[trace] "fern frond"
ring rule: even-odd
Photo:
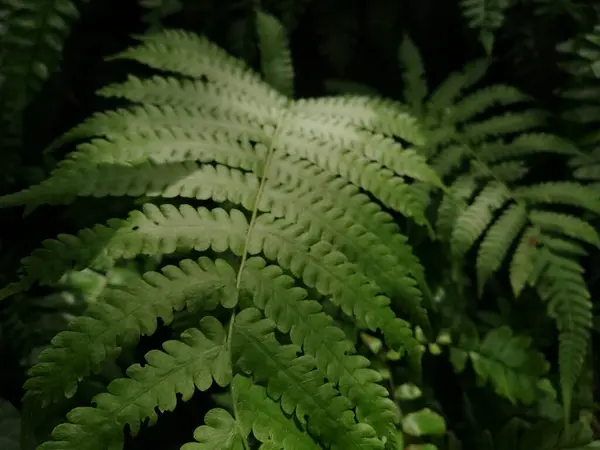
[[[488,331],[480,342],[478,336],[474,339],[462,335],[458,346],[451,348],[451,360],[456,371],[461,372],[465,370],[466,361],[470,359],[475,371],[482,382],[490,382],[497,394],[515,403],[520,402],[531,404],[542,389],[542,384],[549,382],[545,377],[549,369],[549,364],[542,354],[531,349],[531,338],[515,335],[511,329],[505,326]]]
[[[460,3],[464,17],[468,22],[469,27],[479,31],[479,39],[488,55],[492,54],[494,42],[494,33],[501,28],[504,22],[506,10],[511,6],[511,0],[461,0]]]
[[[243,370],[250,371],[258,382],[267,382],[270,397],[279,400],[285,413],[295,415],[299,422],[318,438],[325,446],[334,449],[383,449],[383,443],[375,437],[374,431],[371,427],[361,426],[356,422],[348,399],[340,395],[331,383],[325,383],[325,374],[315,368],[315,360],[305,355],[298,357],[300,348],[294,345],[280,345],[274,336],[275,325],[266,319],[262,319],[257,310],[247,309],[239,314],[236,322],[234,355],[242,355],[238,362]],[[310,418],[308,422],[306,416]]]
[[[291,223],[295,223],[316,240],[323,239],[331,242],[352,261],[356,262],[366,275],[372,276],[388,295],[401,298],[417,323],[425,324],[427,315],[420,305],[421,293],[408,275],[413,275],[417,281],[423,282],[422,270],[417,262],[410,259],[395,256],[393,250],[407,250],[406,245],[395,239],[393,234],[381,233],[379,239],[359,223],[373,220],[372,216],[365,216],[365,208],[356,208],[355,196],[338,195],[337,199],[323,194],[328,191],[327,178],[320,183],[306,183],[317,179],[299,181],[295,187],[287,177],[272,176],[273,183],[267,182],[257,206],[259,211],[271,212],[277,217],[283,217]],[[135,167],[117,166],[96,166],[86,173],[76,169],[59,184],[51,178],[37,187],[5,199],[33,199],[36,204],[63,202],[69,202],[71,193],[76,193],[80,196],[131,195],[161,196],[167,198],[177,197],[228,201],[239,204],[249,210],[253,207],[260,180],[253,175],[223,166],[199,166],[194,162],[168,165],[143,164]],[[407,261],[409,270],[400,270],[398,263],[402,260]],[[324,187],[321,191],[313,190],[320,184]],[[352,210],[357,214],[346,214]]]
[[[97,373],[106,359],[116,357],[120,347],[134,345],[141,335],[151,335],[156,331],[158,317],[167,325],[173,321],[173,311],[179,311],[186,307],[192,310],[211,311],[220,303],[229,308],[236,306],[230,302],[235,296],[232,291],[235,281],[235,274],[229,265],[220,260],[213,262],[207,258],[201,258],[197,263],[186,259],[177,266],[165,266],[161,273],[149,272],[139,279],[133,280],[125,287],[106,290],[98,301],[90,306],[84,315],[73,319],[69,324],[68,330],[60,333],[52,340],[52,344],[39,355],[39,363],[29,371],[29,377],[24,386],[27,391],[26,398],[33,398],[44,406],[75,394],[78,382],[92,373]]]
[[[54,273],[64,272],[71,267],[101,264],[111,264],[119,258],[131,259],[139,255],[157,255],[178,252],[211,250],[218,252],[230,251],[242,257],[248,226],[247,218],[238,210],[226,211],[220,208],[209,210],[205,208],[196,209],[186,205],[177,208],[171,205],[158,206],[147,204],[143,212],[135,210],[127,221],[115,221],[102,228],[83,230],[80,234],[81,240],[74,236],[65,235],[61,241],[49,242],[48,250],[42,250],[30,260],[28,277],[23,282],[33,282],[31,277],[42,273],[41,281],[51,281],[44,272],[48,260],[53,261]],[[366,315],[366,324],[375,330],[380,329],[389,337],[390,346],[401,350],[406,340],[406,323],[397,318],[389,307],[390,300],[380,294],[378,286],[372,282],[343,255],[325,241],[319,241],[309,233],[305,233],[299,225],[264,213],[256,221],[247,249],[250,255],[261,253],[299,277],[309,286],[318,289],[323,295],[332,296],[333,301],[340,304],[346,314],[354,316],[359,320]]]
[[[591,298],[582,274],[584,268],[571,258],[554,253],[548,252],[548,265],[541,277],[538,289],[542,298],[548,303],[548,310],[551,317],[555,319],[559,332],[559,365],[561,384],[561,392],[567,421],[571,413],[572,394],[581,373],[588,346],[590,329],[592,325],[592,305]]]
[[[420,53],[411,38],[407,35],[405,35],[399,50],[399,59],[405,69],[403,73],[404,83],[404,97],[409,105],[418,116],[422,113],[424,99],[429,91],[425,75],[425,71]]]
[[[594,191],[588,187],[575,182],[548,182],[532,186],[520,187],[514,191],[515,198],[534,203],[540,204],[544,203],[568,205],[588,210],[600,215],[600,199]]]
[[[3,1],[0,6],[4,29],[0,38],[0,62],[2,66],[4,79],[0,87],[0,102],[2,106],[2,117],[10,123],[15,119],[14,114],[21,114],[41,88],[43,83],[55,70],[60,61],[63,45],[70,31],[70,25],[79,18],[79,13],[74,3],[70,0],[55,0],[41,4],[34,0],[19,0],[15,1]]]
[[[508,254],[510,246],[527,222],[527,211],[524,206],[515,203],[506,209],[501,216],[488,230],[479,248],[476,265],[479,294],[481,296],[483,292],[483,287],[494,273],[498,270]]]
[[[127,369],[128,378],[114,380],[108,387],[108,392],[97,395],[93,400],[96,406],[75,408],[67,416],[69,422],[56,427],[52,434],[53,440],[40,445],[40,450],[67,449],[95,448],[120,449],[124,446],[123,427],[128,424],[134,434],[139,431],[141,422],[147,419],[152,423],[158,419],[157,408],[163,411],[173,411],[177,402],[177,393],[185,401],[191,398],[195,390],[206,391],[215,382],[222,386],[227,386],[231,379],[230,359],[225,343],[226,334],[220,322],[215,318],[208,316],[201,319],[199,329],[189,329],[182,334],[181,340],[168,341],[163,344],[164,352],[155,350],[149,352],[146,356],[147,365],[143,366],[136,364]]]
[[[194,438],[197,442],[184,444],[180,450],[209,450],[217,448],[225,450],[243,450],[243,441],[239,432],[240,427],[236,420],[225,410],[220,408],[216,408],[209,411],[204,418],[205,425],[198,427],[194,432]],[[269,425],[280,424],[281,416],[274,414],[273,406],[280,410],[274,403],[265,398],[254,399],[254,397],[240,401],[240,406],[255,400],[249,406],[255,411],[260,411],[261,418],[270,413],[269,418],[273,421]],[[242,377],[236,376],[231,387],[242,385],[238,389],[238,395],[246,392],[250,388],[243,385],[241,381]],[[300,438],[308,436],[299,433]],[[289,428],[285,431],[292,432]],[[259,404],[260,399],[264,401]]]
[[[244,62],[231,56],[204,37],[199,36],[177,30],[165,30],[161,32],[137,37],[142,43],[138,46],[124,51],[116,55],[111,59],[125,59],[135,61],[155,69],[162,70],[210,82],[247,95],[265,104],[280,104],[283,100],[281,94],[261,81],[259,75],[252,72]]]
[[[528,171],[527,156],[540,153],[550,153],[569,156],[575,162],[585,158],[578,145],[538,130],[545,122],[545,113],[532,109],[497,113],[489,107],[506,106],[530,100],[515,89],[504,86],[493,86],[463,94],[482,79],[487,65],[486,61],[477,61],[459,73],[450,75],[428,99],[423,121],[434,137],[420,149],[451,187],[437,207],[436,227],[438,235],[448,241],[455,265],[461,266],[469,249],[477,248],[476,268],[479,296],[483,293],[484,285],[507,258],[510,265],[510,282],[516,297],[527,285],[539,288],[548,274],[556,272],[577,274],[579,266],[577,259],[582,249],[573,240],[596,246],[600,243],[597,231],[583,219],[548,209],[556,204],[598,213],[600,205],[597,194],[589,187],[577,182],[565,181],[525,185],[523,181]],[[589,317],[591,305],[584,280],[578,275],[570,288],[576,290],[579,300],[570,306],[564,302],[565,316],[559,318],[552,312],[548,295],[539,291],[541,297],[548,301],[548,314],[556,320],[562,340],[570,342],[560,347],[561,374],[566,374],[561,386],[567,417],[575,380],[581,369],[581,359],[588,349],[585,340],[591,328]],[[516,249],[510,251],[516,240]]]
[[[240,432],[249,433],[251,429],[255,437],[264,445],[260,448],[269,448],[265,444],[284,450],[320,450],[320,446],[312,440],[310,436],[300,430],[293,421],[284,415],[279,405],[268,397],[265,389],[252,383],[251,379],[237,374],[232,383],[232,387],[236,392],[239,416],[237,421],[225,410],[216,408],[208,412],[205,417],[206,424],[196,429],[193,436],[198,443],[188,443],[182,446],[180,450],[211,450],[217,448],[221,449],[242,450],[243,446],[240,436]]]
[[[239,403],[240,414],[242,421],[251,425],[254,436],[261,442],[271,444],[275,448],[295,450],[316,450],[320,448],[307,434],[299,431],[297,426],[289,418],[285,417],[279,405],[271,400],[267,395],[266,389],[253,383],[249,378],[238,375],[233,379],[233,387],[237,392]]]
[[[244,279],[243,285],[252,293],[254,304],[263,311],[267,317],[275,322],[280,331],[290,334],[293,343],[301,347],[305,353],[314,357],[317,366],[323,373],[327,373],[329,381],[339,384],[339,391],[356,405],[357,419],[373,426],[380,436],[385,436],[390,443],[395,441],[395,429],[392,425],[396,420],[398,412],[387,391],[376,382],[381,381],[381,375],[368,367],[369,363],[366,358],[354,354],[354,346],[346,340],[343,333],[339,328],[332,326],[332,319],[322,312],[321,306],[313,301],[305,300],[306,293],[302,290],[294,287],[292,278],[283,275],[278,266],[266,266],[263,260],[255,258],[248,261],[247,270],[248,277]]]
[[[462,258],[475,242],[488,227],[493,219],[494,213],[506,203],[509,198],[505,186],[499,183],[492,182],[485,187],[469,207],[460,214],[455,221],[450,243],[454,255],[457,259]]]
[[[455,102],[459,96],[482,80],[486,73],[491,63],[488,59],[480,59],[467,64],[462,71],[450,74],[431,94],[427,102],[427,111],[429,116],[438,116]]]
[[[397,103],[356,96],[296,101],[277,92],[252,71],[205,39],[180,31],[167,31],[140,38],[141,44],[116,56],[174,74],[142,80],[134,77],[103,90],[100,94],[139,103],[119,110],[96,114],[55,142],[53,148],[73,140],[84,140],[39,186],[0,198],[1,206],[70,203],[77,197],[128,196],[144,199],[159,197],[161,205],[147,204],[124,220],[115,220],[48,241],[24,261],[21,280],[1,291],[4,297],[35,283],[52,284],[72,268],[110,269],[119,262],[141,256],[178,258],[192,252],[226,253],[240,258],[239,265],[205,259],[165,267],[161,274],[150,272],[120,289],[108,288],[83,316],[72,320],[67,331],[59,334],[30,373],[26,396],[36,407],[74,396],[78,382],[93,374],[141,337],[155,332],[158,319],[169,326],[175,313],[187,309],[186,320],[208,312],[231,313],[229,337],[219,340],[220,349],[214,362],[222,372],[194,368],[187,378],[171,378],[171,385],[159,389],[149,385],[159,366],[153,361],[131,380],[114,382],[93,408],[75,409],[43,448],[72,448],[85,441],[88,448],[120,445],[124,426],[136,430],[142,420],[157,418],[149,403],[172,410],[177,389],[189,397],[194,376],[203,378],[201,390],[213,379],[225,385],[223,373],[248,372],[255,383],[264,385],[268,396],[295,419],[280,415],[280,427],[264,432],[256,415],[244,417],[243,394],[232,387],[233,415],[219,411],[209,416],[202,435],[229,431],[235,435],[221,445],[246,445],[251,426],[265,448],[292,445],[285,435],[297,431],[329,449],[398,447],[398,409],[381,383],[382,377],[355,348],[317,301],[309,300],[307,292],[295,286],[298,281],[339,309],[359,329],[381,334],[387,348],[401,356],[406,354],[417,375],[422,351],[409,323],[398,317],[395,310],[406,312],[414,323],[428,327],[427,313],[421,304],[422,291],[428,291],[424,271],[391,214],[382,210],[381,203],[427,227],[425,186],[445,188],[438,175],[410,143],[426,141],[420,123]],[[211,200],[217,207],[197,208],[197,200]],[[273,335],[276,330],[292,345],[281,346]],[[85,440],[96,425],[102,428],[93,439]],[[131,387],[130,397],[115,388]],[[251,256],[260,254],[276,266]],[[162,202],[174,197],[176,206]]]
[[[290,51],[289,44],[284,26],[272,16],[262,11],[257,11],[256,16],[258,40],[258,44],[261,58],[261,70],[266,82],[288,97],[294,97],[294,73]]]

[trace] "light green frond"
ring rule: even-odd
[[[73,410],[67,415],[68,423],[57,425],[52,434],[53,440],[40,445],[39,450],[70,449],[81,450],[84,443],[86,449],[113,449],[122,448],[124,444],[123,429],[127,424],[135,435],[139,431],[141,423],[147,419],[153,424],[158,418],[157,409],[161,411],[172,411],[176,407],[178,393],[184,401],[190,400],[195,390],[205,391],[211,387],[214,381],[222,386],[227,386],[231,379],[230,357],[225,344],[226,333],[218,319],[208,316],[201,320],[199,329],[190,329],[181,334],[181,340],[168,341],[163,344],[164,351],[152,350],[145,356],[147,363],[144,367],[136,363],[127,370],[128,378],[116,379],[107,388],[108,392],[97,395],[93,400],[95,407],[80,407]]]
[[[274,16],[259,10],[256,14],[258,41],[258,46],[260,51],[261,63],[261,70],[266,82],[288,97],[294,98],[294,72],[288,40],[285,27]]]
[[[162,273],[148,272],[141,278],[130,281],[127,288],[107,289],[97,303],[92,304],[83,315],[73,319],[69,324],[68,330],[60,333],[53,339],[52,344],[39,355],[39,362],[28,373],[29,377],[24,386],[27,391],[26,398],[35,399],[41,406],[74,396],[80,380],[100,370],[106,360],[118,356],[120,346],[134,345],[141,335],[152,335],[156,330],[158,317],[167,325],[173,321],[173,311],[179,311],[186,307],[193,310],[211,311],[220,303],[230,308],[236,305],[230,302],[236,298],[233,288],[235,284],[235,273],[228,264],[221,260],[213,261],[202,257],[198,262],[184,260],[177,266],[167,266],[162,269]]]
[[[273,320],[281,332],[290,333],[292,342],[302,348],[305,353],[314,357],[316,366],[324,373],[328,374],[329,381],[337,384],[340,392],[356,405],[357,418],[362,422],[370,424],[380,436],[385,436],[389,442],[395,441],[396,430],[393,424],[396,420],[398,411],[385,388],[378,384],[382,377],[379,373],[369,368],[368,359],[355,354],[354,345],[346,339],[341,329],[333,326],[332,319],[324,313],[318,303],[305,299],[307,292],[294,286],[293,279],[284,275],[278,266],[266,266],[264,260],[257,258],[248,260],[242,286],[252,294],[254,304],[263,311],[267,318]]]
[[[137,37],[141,44],[136,47],[124,51],[112,57],[112,59],[126,59],[136,61],[152,68],[211,82],[231,90],[245,94],[264,104],[277,105],[282,103],[281,95],[261,81],[260,77],[249,69],[245,63],[227,53],[204,37],[178,30],[164,30],[163,32]]]
[[[425,144],[426,138],[419,122],[404,104],[383,98],[375,97],[345,95],[345,96],[326,97],[315,99],[299,99],[291,108],[291,112],[314,117],[324,117],[335,118],[343,123],[347,123],[372,132],[400,138],[404,141],[417,145]]]
[[[411,333],[407,323],[397,318],[389,306],[390,299],[381,295],[379,286],[372,282],[340,252],[335,250],[329,243],[315,239],[310,233],[305,233],[300,225],[266,214],[260,215],[256,221],[247,248],[245,242],[249,224],[243,213],[235,209],[228,212],[220,208],[211,210],[183,205],[178,208],[171,205],[156,206],[149,204],[140,211],[134,211],[127,221],[111,221],[107,226],[84,230],[77,236],[62,235],[59,240],[46,242],[46,248],[38,250],[24,263],[25,273],[22,283],[44,282],[48,283],[54,281],[70,268],[112,264],[119,259],[132,259],[140,255],[163,255],[194,250],[203,251],[210,249],[216,252],[230,251],[241,257],[244,247],[251,256],[262,252],[269,259],[289,270],[309,287],[316,288],[321,294],[329,296],[347,314],[365,322],[366,326],[374,331],[379,329],[385,334],[391,348],[400,350],[406,346],[413,348]],[[50,274],[46,267],[50,260],[54,271]],[[407,278],[404,283],[415,283]]]
[[[489,279],[500,267],[506,257],[513,242],[527,222],[528,217],[526,208],[522,204],[513,203],[505,210],[497,221],[488,230],[479,248],[477,258],[477,280],[479,295],[481,296],[485,284]]]
[[[250,372],[258,383],[266,383],[269,396],[273,399],[279,401],[284,412],[288,414],[294,414],[302,426],[314,435],[327,447],[338,450],[384,449],[383,443],[376,437],[373,427],[363,424],[359,425],[355,420],[350,401],[339,393],[332,384],[325,382],[325,374],[315,368],[314,358],[305,355],[299,356],[300,348],[294,345],[280,345],[274,335],[275,328],[272,322],[261,317],[257,310],[247,309],[239,314],[236,321],[233,353],[242,370]]]
[[[263,111],[267,113],[285,104],[286,98],[276,98],[269,102],[264,102],[250,94],[230,89],[227,85],[207,82],[202,80],[183,78],[172,76],[159,76],[155,75],[147,78],[142,78],[129,74],[125,82],[111,84],[98,90],[96,94],[109,98],[119,98],[146,105],[181,107],[195,108],[200,110],[217,108],[217,110],[238,111],[254,115]],[[97,112],[95,116],[103,114]],[[88,123],[87,119],[83,124]]]
[[[357,222],[373,221],[373,216],[363,214],[364,208],[357,209],[354,196],[343,196],[343,185],[330,180],[331,184],[323,183],[320,189],[314,189],[319,185],[306,175],[294,183],[282,174],[268,178],[273,182],[267,181],[257,205],[255,196],[261,181],[255,175],[220,165],[199,166],[193,162],[175,164],[143,164],[135,167],[121,166],[94,166],[89,170],[74,169],[68,177],[51,178],[34,187],[19,194],[14,194],[4,200],[28,204],[69,203],[74,192],[80,196],[137,196],[144,195],[148,197],[211,199],[236,203],[251,212],[255,204],[259,211],[271,212],[275,217],[282,217],[301,228],[306,235],[305,239],[323,240],[331,242],[367,275],[372,277],[391,298],[401,298],[404,308],[418,324],[425,325],[427,321],[426,314],[421,305],[421,292],[407,274],[414,274],[418,281],[424,283],[422,269],[416,260],[410,260],[407,246],[399,241],[396,233],[390,234],[382,230],[380,239]],[[398,250],[405,257],[396,257],[393,250]],[[333,187],[337,187],[328,197],[327,192]],[[372,228],[377,232],[379,227]]]

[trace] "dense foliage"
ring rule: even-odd
[[[600,271],[600,5],[585,1],[515,0],[262,0],[0,0],[0,229],[0,349],[2,360],[0,403],[0,449],[83,450],[155,448],[191,450],[228,449],[592,450],[600,448],[597,396],[598,294]]]

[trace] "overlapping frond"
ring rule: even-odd
[[[101,95],[126,99],[135,105],[96,114],[57,140],[48,150],[77,140],[76,149],[40,184],[0,199],[1,206],[66,204],[80,197],[134,197],[149,202],[128,216],[50,240],[23,261],[20,280],[2,291],[3,298],[37,283],[53,285],[66,271],[88,267],[106,271],[122,260],[203,252],[233,254],[240,263],[202,258],[146,274],[123,287],[107,289],[83,316],[71,321],[67,330],[57,335],[28,375],[26,399],[42,406],[74,396],[79,382],[95,373],[143,336],[155,333],[158,320],[169,326],[175,313],[185,309],[194,317],[233,309],[227,336],[217,319],[205,316],[202,323],[210,321],[219,350],[206,350],[215,361],[185,363],[187,337],[166,344],[167,353],[150,353],[149,365],[128,370],[129,379],[113,381],[108,393],[95,397],[95,407],[74,409],[42,448],[84,448],[118,448],[125,425],[136,431],[143,420],[157,418],[151,403],[163,410],[174,409],[176,392],[188,399],[195,387],[206,391],[214,379],[223,387],[240,368],[253,378],[242,378],[231,388],[233,411],[212,410],[189,449],[217,445],[232,448],[245,447],[250,431],[267,448],[316,448],[317,443],[329,448],[396,448],[398,410],[382,383],[382,375],[371,367],[316,300],[307,300],[308,292],[294,285],[298,282],[331,301],[358,328],[381,334],[388,349],[408,355],[413,369],[419,370],[421,349],[408,322],[398,317],[396,311],[408,315],[413,323],[428,327],[427,313],[421,303],[423,291],[428,292],[424,271],[393,219],[372,198],[431,229],[425,215],[426,200],[416,183],[441,188],[443,183],[424,157],[406,144],[426,140],[416,119],[396,104],[357,96],[293,101],[293,74],[286,42],[280,40],[283,29],[272,16],[258,12],[264,80],[203,37],[172,29],[140,38],[140,45],[116,55],[171,74],[143,79],[131,76],[124,82],[101,89]],[[271,430],[264,430],[265,416],[255,414],[260,407],[273,421]],[[274,331],[289,336],[290,346],[278,344]]]
[[[483,294],[485,284],[506,260],[510,266],[510,283],[517,297],[527,285],[538,288],[540,295],[548,303],[548,314],[556,320],[560,335],[560,356],[562,393],[567,415],[575,380],[580,372],[591,325],[591,303],[584,279],[578,275],[579,257],[586,253],[576,241],[598,247],[600,243],[598,232],[583,219],[555,210],[562,207],[599,214],[600,198],[594,190],[582,183],[569,181],[525,183],[530,167],[526,157],[543,153],[552,154],[578,161],[583,157],[579,148],[569,141],[543,132],[544,114],[534,109],[523,109],[531,100],[512,87],[501,85],[472,89],[485,73],[486,61],[471,63],[462,72],[449,76],[425,102],[424,120],[434,137],[421,151],[450,187],[437,208],[436,226],[438,234],[448,242],[455,264],[462,264],[468,251],[477,250],[476,269],[479,294]],[[551,294],[544,290],[544,281],[557,277],[559,273],[570,280],[571,285],[557,283]],[[562,290],[577,292],[577,299],[567,303]],[[496,108],[511,106],[519,107],[518,112],[506,112]],[[558,304],[562,314],[556,314]]]
[[[222,386],[227,386],[231,379],[230,359],[226,345],[226,333],[219,321],[213,317],[207,316],[200,321],[199,329],[191,328],[183,333],[180,340],[167,341],[163,345],[164,351],[152,350],[146,356],[146,366],[135,364],[127,370],[128,377],[112,381],[108,387],[108,392],[97,395],[93,400],[95,407],[82,407],[73,409],[66,418],[70,421],[56,427],[52,434],[53,440],[42,444],[39,448],[43,450],[62,449],[122,449],[124,444],[123,429],[127,424],[135,435],[140,428],[141,422],[148,420],[152,423],[158,419],[157,409],[161,411],[171,411],[176,408],[178,393],[185,402],[191,398],[195,390],[206,391],[215,382]]]
[[[573,176],[585,183],[591,183],[597,192],[600,185],[600,133],[598,129],[600,122],[600,25],[590,32],[572,39],[559,46],[558,50],[564,54],[567,59],[563,67],[571,74],[572,83],[559,93],[567,101],[567,107],[561,116],[566,120],[575,124],[582,129],[581,138],[578,142],[582,149],[581,154],[571,159],[570,164],[573,169]]]
[[[341,395],[332,383],[326,381],[326,374],[315,367],[315,359],[306,355],[298,356],[300,348],[294,345],[281,345],[274,336],[275,324],[267,319],[263,319],[256,309],[246,309],[239,314],[237,321],[234,354],[243,354],[239,362],[244,371],[250,371],[258,382],[266,381],[269,395],[279,401],[284,412],[295,415],[299,422],[320,440],[325,447],[336,449],[381,449],[385,446],[376,436],[372,427],[359,426],[351,409],[351,402],[345,397]]]
[[[478,336],[463,335],[457,345],[451,349],[450,358],[456,371],[462,372],[465,368],[467,361],[471,361],[472,365],[480,380],[491,383],[497,393],[513,402],[531,403],[540,395],[548,381],[545,377],[549,369],[549,364],[542,354],[531,349],[531,338],[515,335],[511,329],[507,326],[490,330],[481,340]]]

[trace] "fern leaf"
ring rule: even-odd
[[[259,10],[256,14],[258,41],[261,59],[261,69],[267,83],[274,87],[283,94],[289,97],[294,97],[294,73],[290,51],[289,44],[284,26],[273,16]]]
[[[294,414],[301,424],[322,441],[324,445],[333,449],[383,449],[383,444],[375,436],[375,432],[370,426],[358,425],[355,421],[348,399],[340,395],[332,385],[325,382],[325,375],[315,368],[314,359],[305,355],[298,357],[299,347],[292,345],[281,346],[274,337],[274,323],[262,318],[257,310],[247,309],[239,314],[236,320],[234,346],[233,353],[240,356],[238,363],[243,370],[250,371],[258,383],[266,382],[268,386],[267,391],[271,398],[280,401],[282,409],[288,414]]]
[[[79,237],[64,235],[59,241],[48,241],[45,249],[38,251],[24,264],[28,272],[23,281],[31,283],[36,280],[50,282],[71,267],[101,264],[112,265],[118,258],[131,259],[143,254],[152,255],[169,254],[178,251],[203,251],[210,248],[217,252],[231,251],[240,257],[244,248],[248,224],[246,217],[238,209],[227,212],[219,207],[212,211],[204,208],[195,209],[187,205],[177,208],[171,205],[158,206],[147,204],[142,212],[135,210],[127,221],[111,221],[108,226],[80,232]],[[303,280],[307,286],[316,288],[324,295],[332,296],[332,301],[340,306],[345,313],[360,320],[366,316],[366,325],[373,330],[381,329],[392,348],[400,350],[405,347],[414,348],[413,338],[407,323],[397,318],[389,306],[390,299],[380,295],[380,288],[368,279],[341,253],[333,249],[331,245],[323,241],[317,241],[295,224],[264,214],[257,218],[247,250],[251,256],[263,252],[267,258],[277,262]],[[53,261],[53,274],[47,273],[47,261]]]
[[[450,241],[454,257],[457,259],[461,259],[490,224],[496,211],[503,206],[509,198],[505,186],[499,183],[492,182],[485,187],[472,204],[457,217]]]
[[[537,244],[541,238],[539,231],[533,227],[530,227],[525,230],[513,255],[510,266],[510,282],[514,295],[518,297],[534,272],[539,255],[539,250]]]
[[[362,422],[370,424],[377,432],[379,436],[385,436],[388,442],[396,442],[396,431],[393,424],[396,420],[398,412],[386,389],[377,383],[381,380],[381,375],[368,367],[368,360],[355,354],[355,348],[345,337],[340,329],[332,326],[332,319],[322,312],[321,306],[313,301],[305,300],[306,292],[294,287],[293,279],[284,275],[278,266],[266,266],[264,260],[256,257],[248,261],[242,286],[252,293],[254,305],[264,311],[266,317],[274,321],[281,332],[290,333],[292,342],[302,348],[305,353],[314,357],[316,365],[323,373],[327,373],[329,381],[338,384],[340,392],[356,405],[357,418]]]
[[[584,358],[588,350],[588,345],[592,323],[592,302],[583,275],[583,268],[571,259],[550,253],[547,268],[542,275],[538,288],[541,297],[548,302],[549,315],[556,320],[559,333],[559,366],[562,397],[567,424],[571,413],[572,395],[582,370]]]
[[[228,385],[231,379],[230,359],[225,344],[226,333],[217,319],[209,316],[201,320],[199,329],[190,329],[183,333],[180,341],[168,341],[163,344],[165,352],[154,350],[149,352],[146,356],[147,365],[143,366],[136,364],[127,369],[128,378],[114,380],[108,387],[108,392],[97,395],[93,400],[95,407],[74,408],[67,416],[69,423],[58,425],[52,433],[53,440],[40,445],[40,450],[65,449],[80,449],[83,442],[88,449],[115,449],[124,447],[123,427],[129,425],[134,434],[139,431],[141,421],[148,418],[152,424],[157,420],[157,408],[163,411],[171,411],[176,407],[178,393],[185,402],[190,399],[196,389],[204,391],[210,388],[214,381],[223,386]]]
[[[479,38],[487,54],[491,56],[494,43],[494,32],[499,29],[503,24],[506,10],[510,7],[510,0],[461,0],[460,3],[463,14],[468,22],[469,27],[479,31]]]
[[[320,448],[307,434],[300,431],[293,421],[284,415],[279,405],[269,398],[265,388],[253,384],[249,378],[237,375],[234,379],[233,384],[239,402],[240,416],[245,423],[251,424],[254,436],[261,442],[272,444],[274,448],[296,450],[316,450]]]
[[[575,182],[549,182],[532,186],[522,187],[515,190],[513,195],[517,198],[536,203],[551,203],[568,205],[586,209],[597,214],[600,214],[600,199],[594,190]]]
[[[542,354],[531,348],[531,338],[515,335],[509,327],[505,326],[488,331],[480,343],[478,337],[474,342],[462,336],[459,346],[451,349],[451,360],[454,364],[456,371],[462,372],[465,368],[463,361],[469,357],[479,380],[484,383],[489,381],[498,395],[508,399],[513,403],[520,402],[531,405],[542,389],[542,384],[549,381],[543,377],[548,374],[549,364]]]
[[[459,211],[471,197],[474,193],[477,187],[475,180],[471,177],[467,176],[463,176],[456,181],[450,188],[450,194],[445,195],[438,209],[438,213],[436,225],[438,232],[445,236],[451,235],[453,227],[459,215]]]
[[[557,232],[563,235],[586,242],[600,248],[600,237],[595,229],[588,223],[576,217],[565,214],[546,211],[532,211],[530,214],[530,219],[533,224],[539,227],[542,231],[549,232]]]
[[[70,31],[70,24],[79,18],[79,13],[74,3],[69,0],[58,0],[43,4],[33,0],[20,0],[16,1],[3,1],[1,6],[4,28],[0,41],[2,66],[4,79],[1,90],[3,107],[2,114],[10,123],[14,119],[13,114],[20,114],[40,90],[44,81],[54,72],[60,61],[62,47]]]
[[[539,127],[545,123],[546,119],[546,115],[540,111],[531,110],[521,113],[508,113],[490,118],[480,122],[465,125],[464,129],[465,137],[473,141],[480,141],[495,136],[507,135],[525,132]]]
[[[488,230],[479,248],[477,259],[477,278],[479,294],[481,296],[485,284],[494,272],[499,269],[503,261],[507,256],[510,246],[527,222],[527,211],[523,205],[514,203],[507,208],[502,215]]]
[[[261,82],[260,77],[248,69],[247,65],[240,60],[231,56],[204,37],[178,30],[165,30],[160,33],[152,34],[138,37],[142,44],[124,51],[112,57],[112,59],[126,59],[136,61],[158,70],[163,70],[198,79],[207,80],[228,89],[245,94],[265,104],[278,105],[282,102],[281,94],[277,93],[274,89]]]
[[[429,115],[437,116],[451,106],[462,93],[476,84],[483,79],[490,65],[490,61],[486,59],[480,59],[467,64],[461,72],[454,72],[447,78],[435,89],[427,103],[427,111]]]
[[[493,85],[476,90],[475,92],[465,97],[457,103],[447,113],[444,118],[443,123],[448,124],[461,123],[466,121],[494,106],[498,105],[500,106],[509,105],[530,100],[528,96],[522,93],[517,89],[513,87],[504,85]]]
[[[292,112],[315,117],[335,118],[343,123],[347,123],[372,132],[400,138],[404,141],[417,145],[423,145],[426,140],[424,133],[419,122],[407,109],[403,104],[382,98],[362,96],[348,96],[327,97],[316,99],[300,99],[292,107]]]
[[[350,197],[346,208],[340,209],[340,193],[335,200],[333,192],[329,202],[322,195],[331,188],[324,183],[320,192],[314,191],[314,183],[302,183],[295,187],[286,179],[284,186],[274,177],[275,183],[266,182],[260,200],[256,203],[255,194],[258,190],[259,179],[253,175],[219,165],[198,167],[194,162],[169,165],[143,164],[135,167],[117,166],[94,166],[91,171],[75,170],[67,177],[52,177],[41,184],[19,194],[14,194],[3,200],[32,200],[37,204],[68,203],[73,192],[81,196],[132,195],[161,196],[167,198],[177,197],[228,201],[242,205],[250,212],[255,205],[259,211],[271,212],[277,217],[283,217],[303,228],[304,232],[318,240],[329,241],[361,268],[366,275],[372,276],[389,296],[401,298],[406,311],[414,318],[415,322],[423,326],[427,323],[427,315],[421,305],[421,292],[407,275],[413,273],[419,281],[424,282],[421,270],[417,262],[404,257],[407,264],[406,269],[402,269],[401,260],[393,255],[394,248],[387,246],[388,239],[398,242],[394,237],[387,235],[381,240],[353,220],[345,212],[353,209]],[[362,222],[373,218],[363,215]],[[406,251],[406,245],[394,247]],[[24,201],[30,206],[32,201]]]
[[[189,309],[211,311],[219,302],[230,308],[236,305],[230,302],[235,298],[232,288],[235,284],[235,274],[229,265],[220,259],[214,262],[202,257],[197,263],[190,260],[183,260],[178,267],[166,266],[161,273],[149,272],[140,279],[132,280],[126,288],[108,289],[97,302],[89,307],[85,314],[72,320],[69,324],[68,330],[60,333],[52,340],[52,344],[39,355],[39,363],[29,371],[29,377],[24,386],[27,391],[26,398],[34,399],[44,407],[65,397],[70,398],[75,394],[79,380],[99,371],[106,359],[116,357],[120,347],[135,344],[141,335],[152,335],[156,330],[158,317],[167,325],[173,321],[173,310],[180,312],[186,305]]]
[[[428,93],[428,88],[425,76],[425,71],[422,59],[418,50],[411,38],[407,35],[405,35],[399,50],[399,59],[403,66],[404,92],[403,96],[418,116],[422,113],[424,99]]]
[[[228,450],[244,450],[243,441],[238,432],[238,425],[233,417],[226,411],[220,408],[216,408],[209,411],[204,418],[205,425],[198,427],[194,432],[194,439],[198,442],[184,444],[180,450],[211,450],[215,449]],[[272,407],[273,403],[267,402],[251,404],[253,411],[260,411],[264,414],[264,409]],[[235,376],[232,385],[240,385],[239,376]],[[243,386],[239,390],[243,392],[250,387]],[[271,414],[270,418],[274,417],[279,418],[270,410]],[[270,425],[277,422],[273,421]]]
[[[481,146],[481,150],[476,155],[487,164],[514,158],[520,158],[541,153],[550,153],[562,155],[572,156],[580,154],[578,148],[571,142],[556,136],[544,133],[524,133],[513,139],[510,143],[502,142],[494,142],[485,144]]]

